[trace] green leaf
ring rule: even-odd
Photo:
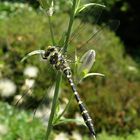
[[[95,76],[106,76],[104,74],[98,73],[89,73],[85,75],[80,81],[80,82],[84,79],[88,77]]]
[[[77,14],[84,10],[90,6],[97,6],[104,7],[105,9],[105,5],[100,4],[96,3],[90,3],[83,5],[79,7],[76,11],[76,15]]]
[[[24,57],[23,58],[21,61],[21,62],[25,61],[28,57],[33,56],[31,55],[42,54],[42,55],[46,52],[43,50],[36,50],[34,51],[33,51],[29,53]]]
[[[84,75],[88,73],[92,67],[95,61],[95,58],[96,54],[94,50],[89,50],[85,53],[84,54],[81,58],[80,61],[81,62],[78,67],[78,72],[81,73],[81,72],[85,74]]]
[[[85,121],[82,121],[78,119],[72,119],[64,118],[53,124],[54,126],[57,125],[67,123],[75,123],[86,126],[84,122]]]
[[[96,54],[94,50],[88,50],[88,51],[84,53],[84,54],[79,61],[81,63],[78,63],[75,71],[76,71],[76,78],[75,79],[78,84],[80,80],[81,82],[81,78],[82,80],[84,76],[88,74],[88,73],[92,67],[95,61],[95,58]]]
[[[76,4],[75,13],[76,15],[76,11],[79,9],[81,1],[82,0],[77,0]]]

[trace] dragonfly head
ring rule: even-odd
[[[51,53],[52,55],[52,53],[57,51],[57,48],[54,46],[48,46],[45,52],[42,56],[43,59],[47,59],[50,55]]]

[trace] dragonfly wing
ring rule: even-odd
[[[106,42],[106,36],[105,34],[107,30],[114,31],[118,28],[119,24],[119,21],[117,20],[112,20],[110,21],[106,24],[100,25],[102,26],[96,25],[95,25],[86,29],[86,26],[92,26],[88,24],[86,24],[85,29],[80,35],[82,37],[80,37],[73,39],[73,40],[68,48],[67,57],[69,59],[73,61],[75,60],[75,55],[74,55],[76,51],[76,54],[79,58],[83,56],[82,55],[86,52],[91,49],[93,49],[93,50],[97,48]],[[83,39],[87,38],[87,40],[85,40]],[[86,34],[86,37],[85,36]]]
[[[86,10],[82,12],[78,15],[75,17],[75,21],[73,27],[73,29],[69,43],[75,38],[76,38],[82,33],[80,32],[84,32],[85,29],[86,31],[86,25],[84,24],[89,23],[96,24],[98,23],[100,18],[102,14],[102,10],[103,12],[104,7],[96,6],[92,6],[94,7],[90,7],[86,9]],[[92,19],[91,17],[92,15]],[[81,20],[78,20],[79,19]]]

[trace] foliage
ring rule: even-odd
[[[43,125],[42,124],[38,119],[34,118],[30,112],[24,111],[19,110],[12,107],[6,103],[0,102],[0,110],[1,114],[0,119],[0,129],[1,127],[0,134],[0,139],[6,140],[23,139],[29,140],[32,139],[43,139],[44,137],[45,130]],[[97,136],[98,140],[139,140],[140,136],[140,131],[136,130],[131,134],[126,136],[127,137],[121,136],[109,135],[108,133],[104,131],[100,134]],[[89,140],[90,138],[88,136],[84,135],[83,138],[83,140]],[[67,137],[71,138],[71,136],[69,134]],[[57,135],[59,134],[53,134],[53,136]],[[5,118],[6,115],[6,120]],[[53,140],[53,137],[52,138]]]
[[[23,12],[23,10],[32,11],[32,7],[30,7],[26,4],[20,3],[16,3],[16,2],[12,4],[12,3],[5,1],[7,2],[0,3],[0,19],[5,19],[7,17],[8,18],[10,16],[14,16],[16,14],[21,14],[19,13]]]
[[[109,136],[106,132],[102,132],[99,136],[98,134],[98,140],[139,140],[140,138],[140,132],[137,130],[136,130],[132,132],[134,133],[126,136],[127,137],[122,136],[110,135]]]
[[[137,65],[131,58],[125,54],[123,46],[118,37],[116,37],[114,33],[106,29],[100,34],[100,38],[102,41],[98,40],[94,45],[94,49],[97,55],[95,64],[94,65],[94,72],[100,72],[104,74],[106,78],[97,77],[86,79],[79,87],[79,92],[83,98],[84,101],[88,107],[89,112],[94,119],[95,117],[95,124],[97,132],[105,129],[109,132],[117,134],[122,134],[132,131],[136,128],[140,128],[139,113],[139,87],[140,73]],[[11,17],[12,13],[10,12],[7,19],[7,14],[4,18],[0,19],[0,74],[1,78],[9,78],[15,82],[18,87],[16,94],[23,94],[21,88],[26,78],[23,75],[24,68],[28,65],[33,65],[39,67],[39,75],[36,79],[36,84],[32,95],[35,103],[41,100],[43,95],[45,91],[52,83],[55,79],[54,75],[54,71],[41,61],[40,62],[36,56],[32,58],[25,63],[21,65],[20,61],[25,55],[33,50],[40,49],[40,48],[44,49],[47,45],[51,45],[48,24],[46,19],[39,11],[38,13],[33,10],[29,11],[25,9],[27,8],[21,10],[20,14],[16,14]],[[66,14],[60,14],[53,18],[53,26],[55,33],[55,38],[58,43],[62,34],[65,31],[68,20]],[[77,46],[85,40],[89,37],[89,32],[93,30],[92,25],[86,23],[86,29],[82,31],[82,33],[74,38],[72,45]],[[69,97],[71,90],[66,80],[62,85],[63,85],[62,93],[61,97]],[[75,112],[79,112],[76,101],[74,101],[70,107],[69,111],[66,116],[74,117]],[[71,128],[70,130],[77,128],[74,124],[70,125],[65,125],[65,127],[60,127],[67,130]],[[85,133],[85,130],[82,126],[81,133]],[[78,24],[79,20],[75,21],[75,26],[79,25]],[[89,45],[91,47],[93,46],[92,41]],[[98,26],[95,26],[95,29],[98,29]],[[56,18],[59,16],[61,18]]]
[[[86,3],[84,2],[89,3],[97,3],[101,4],[106,5],[106,6],[108,10],[112,10],[110,9],[118,2],[122,0],[116,0],[118,1],[114,0],[107,0],[109,1],[105,0],[82,0],[83,3]],[[58,1],[57,0],[57,5],[60,11],[63,10],[67,11],[66,10],[68,11],[69,8],[67,7],[70,7],[71,4],[71,0],[66,0],[68,1],[62,0]]]
[[[44,137],[45,131],[44,127],[40,121],[38,119],[34,118],[33,119],[33,115],[31,115],[31,113],[23,111],[16,109],[15,109],[9,105],[5,103],[1,102],[0,103],[0,110],[1,114],[0,119],[0,128],[1,126],[0,133],[0,139],[7,140],[22,139],[26,140],[37,139],[43,139]]]

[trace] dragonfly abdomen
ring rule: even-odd
[[[58,70],[62,71],[66,76],[68,80],[74,94],[77,102],[78,102],[81,113],[84,120],[89,130],[95,139],[95,133],[91,117],[89,116],[88,112],[83,103],[78,93],[75,85],[72,79],[72,73],[70,68],[68,64],[66,59],[65,58],[58,50],[58,49],[53,46],[52,47],[50,46],[45,53],[44,58],[49,60],[51,65],[55,67]]]
[[[69,82],[69,84],[70,84],[76,99],[79,105],[79,106],[81,113],[82,116],[89,130],[95,139],[95,133],[93,123],[91,118],[86,108],[85,107],[85,106],[82,101],[77,91],[75,84],[74,84],[72,79],[70,75],[66,75]]]

